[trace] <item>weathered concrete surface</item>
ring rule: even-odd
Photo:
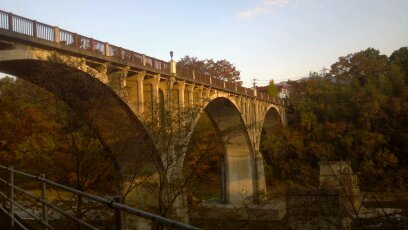
[[[354,205],[358,209],[361,203],[360,192],[357,175],[353,171],[351,167],[351,163],[344,161],[323,161],[319,163],[320,169],[319,181],[320,183],[320,188],[324,189],[335,190],[339,191],[344,203],[348,205]]]

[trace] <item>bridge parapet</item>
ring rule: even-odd
[[[169,62],[161,60],[117,46],[72,32],[56,27],[0,10],[0,29],[27,36],[37,39],[53,43],[78,50],[84,50],[93,54],[108,57],[113,61],[123,64],[133,64],[146,67],[167,75],[175,74],[177,78],[187,80],[213,88],[249,97],[256,97],[260,100],[279,105],[284,105],[284,100],[277,98],[273,98],[261,93],[253,91],[253,89],[245,88],[237,84],[217,79],[213,77],[207,76],[202,73],[192,70],[184,66],[177,65],[174,73],[172,73]]]

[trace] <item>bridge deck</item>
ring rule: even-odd
[[[151,74],[160,74],[168,77],[173,76],[170,70],[170,63],[139,53],[116,46],[72,32],[19,16],[6,12],[0,10],[0,37],[9,41],[18,41],[24,44],[29,44],[38,47],[55,50],[76,56],[83,57],[103,63],[110,62],[123,67],[129,66],[132,71],[138,72],[143,70]],[[184,81],[198,84],[228,92],[253,98],[255,98],[275,104],[284,105],[284,101],[278,98],[270,97],[264,93],[260,92],[256,92],[252,89],[243,87],[233,83],[220,80],[213,77],[209,77],[201,73],[192,70],[180,65],[176,65],[176,78]]]

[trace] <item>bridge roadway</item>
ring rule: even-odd
[[[286,123],[286,117],[284,101],[241,86],[204,75],[179,65],[174,61],[167,62],[55,27],[6,12],[0,10],[0,71],[29,81],[53,93],[63,100],[86,121],[95,132],[103,144],[114,156],[121,170],[140,168],[153,168],[159,164],[161,173],[169,164],[173,164],[169,178],[180,178],[188,142],[202,113],[207,113],[224,142],[225,156],[224,180],[221,187],[223,203],[234,204],[242,204],[242,197],[255,197],[258,192],[266,191],[264,169],[264,161],[260,150],[261,135],[267,135]],[[164,111],[170,111],[178,120],[179,141],[174,141],[171,147],[162,148],[164,140],[156,140],[158,126],[164,126],[160,119]],[[226,134],[228,130],[236,129],[233,136]],[[168,161],[169,150],[172,155]]]

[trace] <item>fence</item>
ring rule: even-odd
[[[116,59],[122,63],[136,64],[151,68],[155,70],[167,73],[171,73],[169,63],[149,56],[115,46],[105,42],[100,41],[65,30],[16,15],[0,10],[0,29],[6,30],[55,43],[65,46],[81,50],[84,50],[92,53],[109,57]],[[176,71],[179,76],[187,79],[191,79],[202,84],[222,89],[251,97],[256,96],[252,89],[244,89],[240,86],[233,83],[227,82],[210,77],[209,77],[202,73],[196,72],[183,66],[177,65]],[[277,104],[284,104],[283,100],[278,99],[272,100],[269,98],[262,97],[258,99]]]
[[[17,209],[31,217],[47,229],[56,229],[49,223],[48,207],[61,215],[83,227],[91,229],[97,229],[97,227],[77,217],[69,212],[64,210],[51,202],[47,200],[47,186],[60,189],[89,200],[98,204],[104,205],[114,210],[115,222],[116,229],[124,229],[123,223],[122,212],[126,212],[130,215],[141,217],[150,220],[155,223],[177,229],[199,229],[192,226],[188,225],[166,218],[119,203],[121,198],[116,196],[114,200],[108,199],[71,188],[46,179],[44,174],[37,176],[16,170],[12,167],[7,167],[0,165],[0,170],[8,172],[9,179],[0,178],[0,184],[6,185],[10,194],[6,195],[4,191],[0,191],[0,197],[8,202],[2,203],[0,203],[0,208],[8,214],[10,218],[10,224],[13,228],[16,225],[23,229],[28,229],[17,217],[16,213]],[[41,194],[42,195],[38,196],[15,185],[15,177],[18,175],[34,181],[39,181]],[[37,215],[28,208],[25,207],[16,201],[16,192],[37,202],[41,203],[41,216]],[[8,203],[8,210],[3,207],[4,203]]]

